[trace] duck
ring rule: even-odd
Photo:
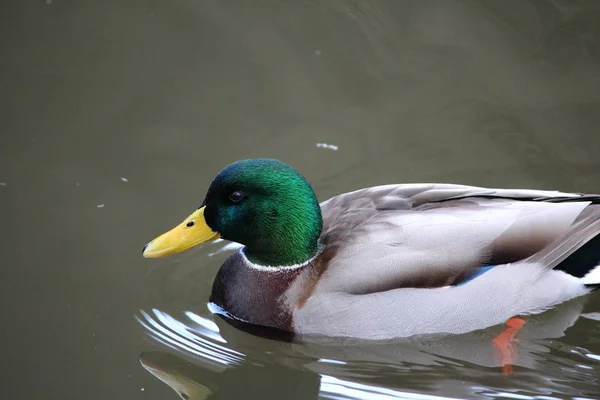
[[[276,159],[258,158],[238,161],[227,166],[216,175],[199,207],[180,224],[144,245],[143,258],[167,257],[217,239],[239,243],[241,247],[224,262],[215,276],[209,301],[236,321],[289,333],[295,338],[320,337],[385,340],[423,335],[460,334],[504,324],[510,341],[527,316],[540,313],[577,297],[586,295],[600,287],[600,195],[529,189],[497,189],[455,184],[415,183],[376,186],[343,193],[320,203],[308,179],[291,166]]]

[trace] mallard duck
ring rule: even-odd
[[[573,298],[587,294],[600,285],[600,196],[538,190],[496,189],[450,184],[399,184],[371,187],[339,195],[320,204],[309,182],[291,166],[275,159],[250,159],[233,163],[217,174],[200,206],[179,225],[148,243],[143,250],[144,257],[155,258],[174,254],[205,242],[220,238],[242,244],[242,248],[227,259],[220,269],[213,284],[210,301],[223,309],[234,319],[303,336],[318,335],[378,340],[430,334],[459,334],[500,324],[515,317],[538,313]]]

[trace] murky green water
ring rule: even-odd
[[[233,160],[263,156],[279,158],[295,166],[312,181],[320,199],[368,185],[407,182],[451,182],[504,187],[525,187],[596,193],[600,191],[600,1],[475,1],[241,0],[21,1],[5,5],[0,16],[0,272],[3,346],[1,399],[177,399],[174,389],[184,398],[257,399],[372,399],[453,397],[464,398],[600,398],[600,293],[561,306],[530,321],[522,332],[514,374],[502,376],[489,341],[502,327],[450,338],[380,344],[327,342],[303,345],[266,340],[238,331],[212,315],[206,306],[213,279],[227,252],[214,254],[224,243],[209,245],[169,259],[151,261],[141,258],[141,245],[183,218],[197,206],[215,173]],[[337,151],[315,146],[323,142],[339,146]]]

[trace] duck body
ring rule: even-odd
[[[399,184],[373,187],[339,195],[319,204],[322,218],[315,253],[300,262],[274,266],[257,262],[249,245],[233,254],[220,269],[215,280],[210,301],[227,311],[233,318],[255,325],[275,328],[302,337],[317,335],[379,340],[439,333],[459,334],[500,324],[514,316],[539,313],[555,305],[590,292],[600,284],[600,196],[533,190],[494,189],[450,184]],[[219,225],[211,220],[230,213],[218,211],[218,217],[205,216],[209,227]],[[302,208],[291,207],[290,212],[302,212]],[[246,239],[250,243],[256,247],[255,239]],[[210,205],[207,194],[206,207]]]

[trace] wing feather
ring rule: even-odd
[[[332,289],[354,294],[374,293],[403,287],[430,288],[457,284],[472,276],[475,270],[483,266],[516,262],[533,256],[565,234],[590,203],[589,199],[578,194],[536,190],[489,189],[469,186],[445,184],[410,184],[406,185],[388,185],[364,189],[337,196],[321,204],[324,221],[322,240],[328,246],[338,246],[339,251],[327,270],[336,278],[326,282]],[[547,201],[552,199],[569,199],[569,201]]]

